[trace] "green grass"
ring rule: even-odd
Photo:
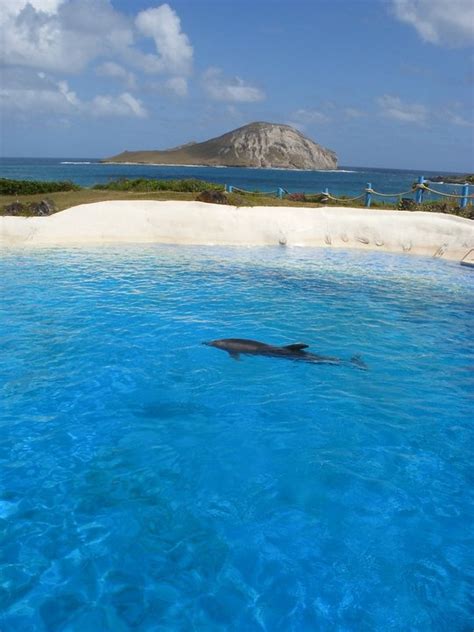
[[[189,193],[169,192],[142,193],[138,192],[105,191],[86,189],[76,191],[60,192],[47,197],[52,200],[59,211],[80,205],[104,201],[123,200],[195,200],[196,194]],[[45,196],[37,193],[33,195],[22,195],[18,196],[0,195],[0,209],[4,210],[7,205],[13,202],[18,201],[26,206],[32,202],[40,202]],[[20,215],[29,216],[30,212],[26,211]]]
[[[92,187],[95,190],[123,191],[146,192],[168,191],[179,192],[198,193],[207,190],[216,190],[223,191],[225,186],[196,179],[161,180],[141,178],[139,179],[123,179],[112,181],[106,184],[98,184]]]
[[[0,179],[0,213],[11,203],[17,201],[26,206],[33,202],[39,202],[45,197],[44,193],[54,193],[47,196],[52,200],[59,211],[79,205],[103,201],[124,200],[179,200],[194,201],[201,190],[223,190],[223,186],[194,179],[180,180],[148,180],[144,179],[126,180],[117,180],[107,184],[97,185],[92,188],[82,188],[71,183],[43,183]],[[364,207],[364,200],[353,201],[341,197],[341,201],[322,203],[320,195],[312,195],[298,194],[280,199],[255,193],[239,193],[235,192],[227,196],[230,204],[236,206],[274,206],[315,208],[325,206]],[[459,200],[455,198],[445,198],[437,202],[427,201],[413,210],[446,213],[474,219],[474,208],[471,203],[466,209],[459,209]],[[390,203],[373,200],[372,209],[397,209],[398,202],[395,200]],[[21,214],[25,216],[31,215],[26,208]],[[50,188],[64,186],[64,191]]]

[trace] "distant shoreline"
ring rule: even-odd
[[[410,173],[424,175],[428,180],[430,175],[442,176],[449,178],[452,176],[463,176],[470,171],[467,169],[456,171],[450,171],[446,169],[442,169],[410,167],[404,167],[356,165],[341,164],[337,169],[333,170],[329,169],[317,170],[295,169],[290,170],[278,167],[269,168],[265,167],[235,167],[240,169],[259,170],[269,170],[310,173],[327,172],[351,172],[355,173],[360,172],[380,172]],[[189,165],[181,164],[134,162],[112,162],[99,157],[81,156],[77,157],[65,156],[2,156],[0,159],[0,167],[10,162],[21,165],[24,162],[36,162],[40,163],[44,161],[47,164],[55,160],[59,164],[78,166],[83,165],[126,165],[133,166],[137,165],[141,166],[182,167],[186,168]],[[208,168],[234,168],[223,165],[215,167],[207,165],[195,164],[191,167]]]
[[[213,166],[201,164],[178,164],[164,163],[142,162],[116,161],[97,160],[99,164],[113,165],[144,166],[176,167],[207,168],[229,168],[224,165],[213,165]]]
[[[113,165],[142,166],[172,167],[176,167],[228,169],[227,168],[278,171],[305,172],[311,173],[312,172],[328,172],[333,173],[337,172],[346,173],[352,173],[356,171],[345,169],[306,169],[294,168],[290,169],[279,167],[252,167],[241,165],[217,165],[195,164],[182,164],[143,162],[114,161],[98,160],[98,164]],[[86,162],[81,163],[61,163],[64,164],[90,164]]]
[[[112,165],[143,166],[171,167],[228,169],[228,168],[257,170],[302,172],[311,173],[353,173],[364,170],[384,170],[390,168],[376,167],[359,167],[347,168],[345,165],[335,169],[312,169],[273,167],[263,167],[239,165],[219,165],[197,164],[165,163],[146,162],[142,161],[135,162],[131,161],[114,161],[97,159],[97,164]],[[465,184],[474,184],[474,174],[466,174],[458,172],[453,172],[426,170],[413,170],[413,171],[428,174],[425,179],[430,182],[442,184],[451,184],[461,186]],[[60,164],[92,164],[89,162],[74,162],[63,162]],[[407,169],[397,169],[393,168],[392,171],[412,171]],[[430,173],[439,174],[430,177]]]

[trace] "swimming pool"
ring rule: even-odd
[[[123,245],[116,247],[6,251],[1,258],[0,387],[2,400],[0,466],[0,623],[1,632],[73,630],[465,630],[472,626],[474,569],[472,553],[473,493],[472,475],[474,364],[472,271],[452,263],[414,257],[294,248],[217,248]],[[275,344],[305,341],[313,352],[347,358],[359,352],[370,369],[297,363],[276,358],[246,357],[234,362],[225,352],[200,345],[202,340],[228,337],[252,338]]]

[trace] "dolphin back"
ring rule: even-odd
[[[350,363],[361,369],[365,370],[369,369],[368,368],[367,364],[363,361],[360,355],[355,355],[350,359]]]
[[[302,343],[296,343],[292,344],[286,345],[281,348],[286,349],[287,349],[291,351],[300,351],[309,347],[309,345]]]

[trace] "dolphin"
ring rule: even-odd
[[[281,346],[276,346],[253,340],[245,339],[232,338],[228,339],[221,339],[204,342],[202,344],[220,349],[228,352],[231,357],[237,360],[240,360],[240,354],[249,355],[256,355],[283,358],[291,360],[298,360],[310,363],[338,365],[345,364],[351,364],[363,369],[367,368],[364,362],[357,356],[353,357],[348,361],[335,357],[328,356],[324,356],[306,351],[309,345],[302,343],[297,343]]]

